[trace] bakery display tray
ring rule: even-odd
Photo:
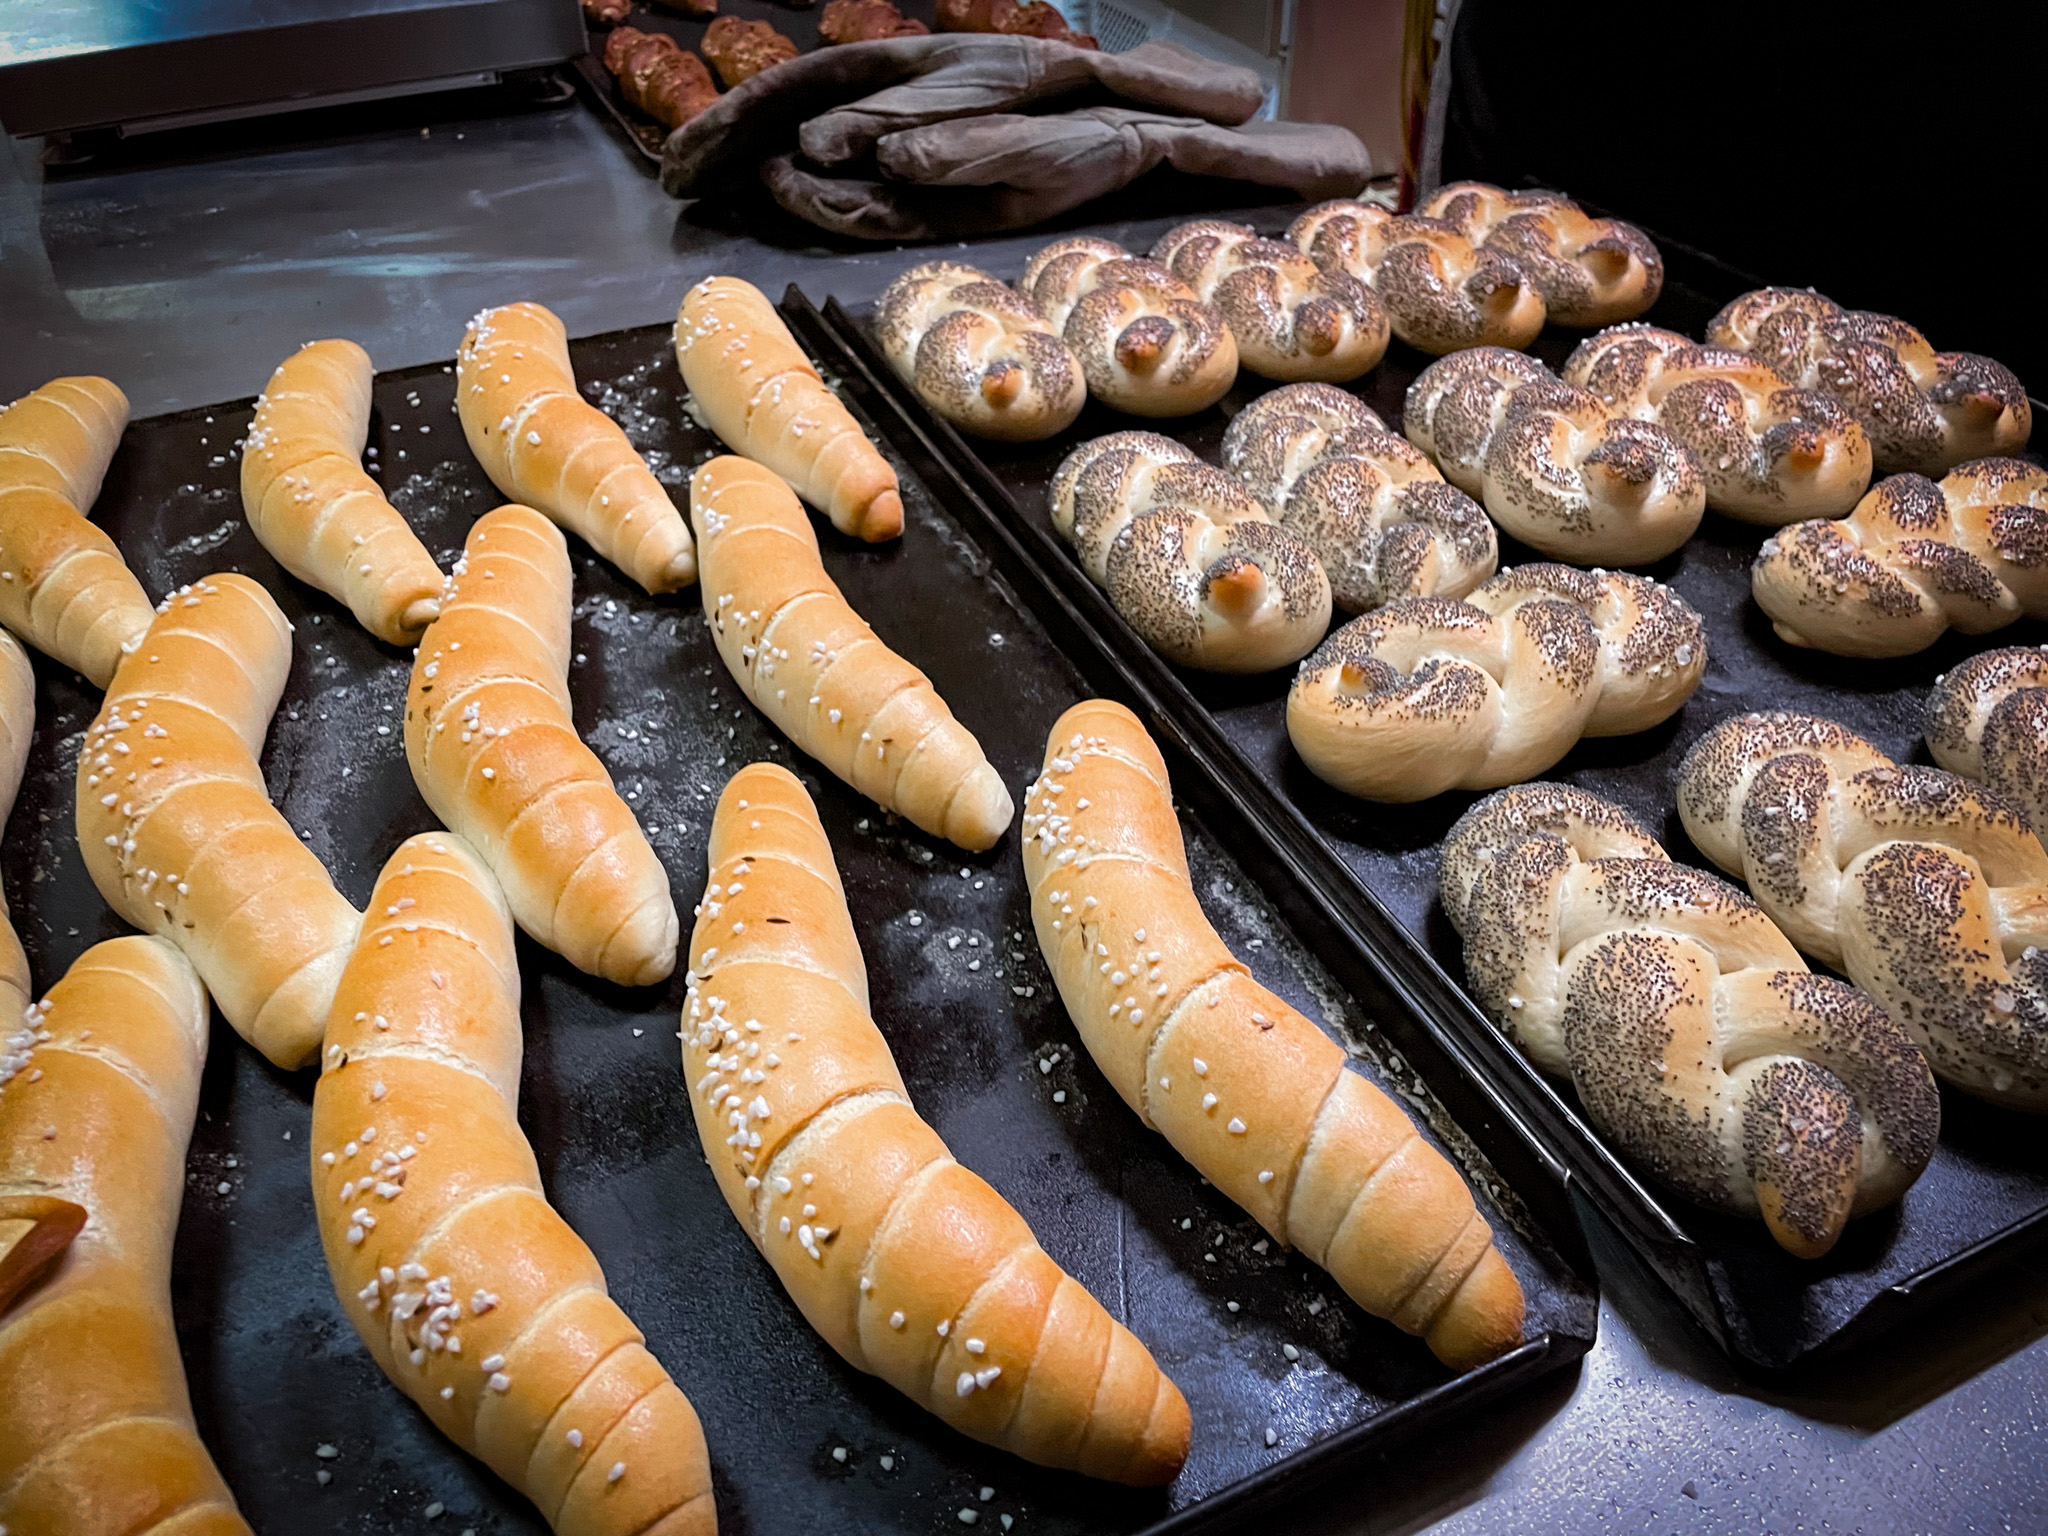
[[[615,124],[644,159],[658,167],[669,129],[627,101],[614,75],[602,63],[608,29],[586,23],[588,51],[567,66],[592,100]],[[800,9],[766,0],[719,0],[718,11],[747,20],[766,20],[795,44],[801,53],[810,53],[820,46],[816,28],[823,11],[823,0]],[[698,18],[640,1],[623,24],[645,32],[666,32],[687,50],[700,51],[703,37],[713,17]],[[903,16],[934,26],[937,0],[897,0],[897,9]],[[725,88],[713,68],[714,82]]]
[[[686,920],[703,887],[707,822],[728,773],[763,756],[795,768],[819,801],[869,966],[875,1010],[920,1112],[1029,1219],[1047,1250],[1145,1340],[1191,1401],[1195,1436],[1187,1468],[1171,1488],[1136,1492],[1034,1467],[954,1434],[887,1386],[846,1366],[807,1326],[727,1210],[700,1152],[677,1054],[683,980],[630,992],[589,979],[521,937],[526,1056],[519,1109],[551,1197],[601,1259],[611,1287],[704,1420],[724,1532],[958,1531],[968,1510],[983,1529],[1071,1533],[1222,1530],[1257,1504],[1421,1431],[1455,1431],[1499,1396],[1585,1353],[1598,1307],[1573,1209],[1514,1117],[1396,1016],[1355,1000],[1321,963],[1328,936],[1294,915],[1317,906],[1168,741],[1204,906],[1261,980],[1340,1033],[1373,1079],[1402,1097],[1467,1172],[1530,1301],[1528,1343],[1483,1369],[1455,1379],[1415,1340],[1359,1312],[1320,1270],[1281,1250],[1138,1123],[1085,1057],[1037,951],[1014,833],[973,857],[894,821],[795,751],[741,696],[715,654],[695,590],[651,599],[573,540],[576,722],[648,829]],[[279,1073],[215,1021],[172,1276],[176,1321],[201,1431],[258,1531],[544,1533],[538,1513],[435,1430],[379,1373],[335,1303],[313,1220],[306,1155],[313,1075]],[[252,417],[248,400],[136,422],[128,429],[95,511],[152,594],[227,568],[261,578],[295,625],[293,670],[262,759],[273,798],[357,904],[398,842],[432,824],[403,759],[401,724],[410,657],[368,636],[338,604],[282,573],[243,522],[236,445]],[[924,668],[1013,787],[1031,778],[1057,715],[1098,688],[1142,702],[995,528],[962,516],[933,462],[902,464],[907,520],[901,541],[870,548],[820,528],[828,569],[885,640]],[[37,734],[8,843],[7,892],[37,977],[47,983],[92,943],[124,931],[90,885],[71,830],[75,754],[99,699],[78,676],[37,658]],[[449,368],[433,364],[377,377],[373,473],[445,567],[475,517],[501,501],[461,440]],[[685,414],[667,324],[573,343],[585,395],[615,416],[674,495],[717,444]]]
[[[1167,664],[1134,635],[1052,530],[1045,492],[1057,464],[1079,441],[1130,427],[1165,431],[1216,464],[1227,420],[1272,384],[1244,373],[1219,406],[1177,422],[1136,421],[1091,402],[1073,428],[1046,444],[970,443],[932,415],[879,357],[865,316],[829,303],[826,313],[851,349],[944,454],[968,494],[1000,516],[1123,666],[1156,696],[1192,748],[1225,779],[1367,954],[1377,974],[1345,978],[1382,1020],[1405,1010],[1448,1041],[1528,1124],[1721,1345],[1744,1366],[1769,1372],[1851,1348],[1947,1301],[1978,1272],[2048,1243],[2048,1148],[2040,1122],[1943,1089],[1944,1131],[1933,1161],[1899,1206],[1858,1220],[1826,1259],[1807,1264],[1781,1251],[1759,1223],[1718,1215],[1637,1178],[1582,1116],[1571,1087],[1545,1079],[1481,1014],[1464,991],[1460,943],[1436,897],[1440,840],[1477,795],[1457,792],[1415,805],[1373,806],[1323,785],[1294,754],[1285,729],[1285,700],[1293,669],[1248,679],[1200,673]],[[1643,734],[1582,742],[1549,774],[1625,804],[1680,859],[1707,866],[1679,826],[1673,795],[1678,764],[1692,742],[1725,717],[1752,709],[1799,710],[1836,718],[1901,760],[1929,761],[1920,736],[1921,706],[1934,677],[1963,657],[1992,646],[2048,641],[2048,625],[2029,622],[1977,639],[1952,634],[1922,655],[1881,663],[1834,658],[1786,645],[1750,598],[1748,568],[1767,531],[1712,515],[1682,551],[1645,571],[1672,586],[1703,614],[1709,636],[1709,667],[1699,692],[1673,721]],[[1668,285],[1646,321],[1697,336],[1722,303],[1757,283],[1699,254],[1666,245]],[[1399,431],[1407,387],[1431,359],[1396,341],[1380,366],[1350,388]],[[1583,335],[1551,327],[1531,350],[1555,368]],[[1502,534],[1502,567],[1542,557]]]

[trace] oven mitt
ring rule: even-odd
[[[884,136],[875,145],[876,161],[886,179],[821,175],[787,152],[762,166],[761,177],[780,206],[802,219],[846,236],[879,241],[949,239],[1033,225],[1122,187],[1163,163],[1187,174],[1249,181],[1312,200],[1355,195],[1370,176],[1370,158],[1355,134],[1329,125],[1259,122],[1237,127],[1112,107],[1096,107],[1042,116],[999,114],[933,123]]]
[[[1124,53],[1104,53],[1044,39],[982,34],[942,34],[823,47],[753,76],[668,137],[663,151],[662,184],[675,197],[703,196],[752,181],[769,158],[798,148],[819,167],[861,159],[883,136],[956,119],[1011,112],[1019,108],[1112,103],[1223,124],[1243,123],[1259,109],[1263,90],[1254,71],[1213,61],[1166,42],[1150,42]]]

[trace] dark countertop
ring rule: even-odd
[[[311,124],[318,135],[260,147],[189,142],[139,161],[45,177],[28,146],[0,150],[0,400],[15,397],[58,373],[103,372],[120,382],[138,416],[251,394],[287,352],[314,335],[349,335],[367,347],[381,370],[449,357],[474,310],[522,297],[547,303],[575,336],[666,319],[692,280],[735,271],[774,293],[787,281],[855,303],[927,252],[833,250],[743,211],[688,209],[668,200],[610,127],[582,106],[474,117],[478,103],[422,102],[391,112]],[[1278,1528],[1319,1532],[2032,1532],[2048,1530],[2048,1269],[2036,1268],[1974,1292],[1965,1315],[1824,1374],[1765,1390],[1743,1382],[1611,1233],[1587,1219],[1605,1293],[1599,1342],[1582,1366],[1503,1406],[1467,1437],[1385,1465],[1365,1464],[1328,1494],[1278,1515]],[[968,259],[1010,276],[1043,234],[976,243]],[[1148,218],[1090,226],[1130,245],[1145,246],[1173,220]]]

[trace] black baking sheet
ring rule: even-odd
[[[1138,1493],[1036,1468],[953,1434],[886,1386],[847,1367],[809,1330],[729,1214],[702,1159],[681,1076],[676,1032],[683,982],[631,992],[588,979],[522,937],[527,1052],[519,1108],[551,1196],[600,1257],[613,1290],[703,1417],[725,1532],[958,1531],[963,1508],[986,1529],[1065,1533],[1194,1528],[1421,1427],[1459,1422],[1491,1397],[1583,1353],[1593,1336],[1596,1296],[1565,1259],[1583,1241],[1519,1142],[1482,1114],[1472,1136],[1498,1151],[1490,1164],[1435,1103],[1420,1074],[1311,959],[1224,835],[1191,819],[1189,846],[1206,909],[1260,978],[1369,1054],[1367,1073],[1438,1117],[1530,1297],[1530,1343],[1483,1371],[1454,1380],[1418,1342],[1358,1312],[1320,1270],[1263,1242],[1263,1234],[1138,1124],[1084,1056],[1037,953],[1013,835],[974,857],[894,822],[792,749],[741,697],[714,653],[695,591],[651,599],[574,542],[577,723],[649,830],[685,919],[703,887],[707,818],[728,773],[757,756],[790,764],[818,798],[870,967],[874,1007],[920,1110],[1030,1220],[1046,1248],[1145,1340],[1191,1400],[1195,1439],[1187,1469],[1172,1488]],[[542,1532],[532,1508],[437,1434],[372,1364],[334,1302],[312,1218],[306,1148],[312,1075],[277,1072],[216,1020],[175,1257],[174,1308],[201,1429],[257,1530],[272,1532]],[[281,573],[242,522],[236,449],[252,407],[247,401],[134,423],[95,510],[151,594],[225,568],[263,579],[295,624],[293,672],[263,758],[271,794],[357,903],[398,841],[432,824],[403,761],[401,723],[409,657],[370,638],[337,604]],[[927,670],[1013,787],[1034,775],[1052,721],[1091,687],[962,526],[907,474],[905,538],[869,548],[820,529],[829,569],[883,637]],[[83,681],[38,657],[38,730],[5,861],[8,891],[36,976],[47,984],[89,944],[123,931],[92,889],[72,837],[72,767],[97,700]],[[372,426],[380,480],[445,567],[474,517],[501,501],[462,444],[448,369],[433,365],[378,377]],[[686,418],[666,325],[573,344],[586,395],[618,418],[675,496],[714,441]]]
[[[568,66],[589,95],[647,162],[659,165],[663,144],[671,130],[628,102],[602,58],[609,30],[586,22],[589,50]],[[766,20],[796,45],[800,53],[810,53],[820,46],[817,30],[824,3],[798,8],[765,0],[719,0],[718,11],[747,20]],[[687,50],[701,52],[702,37],[714,18],[698,18],[642,0],[635,0],[634,9],[622,24],[646,32],[666,32]],[[899,13],[934,27],[937,0],[896,0]],[[721,90],[726,89],[714,66],[711,77]]]
[[[1721,1216],[1637,1180],[1581,1117],[1570,1086],[1545,1082],[1464,998],[1460,944],[1435,896],[1441,839],[1477,795],[1452,793],[1418,805],[1372,806],[1323,785],[1292,752],[1283,718],[1291,670],[1243,680],[1171,667],[1149,654],[1091,587],[1051,528],[1045,491],[1059,462],[1075,444],[1117,429],[1164,430],[1216,464],[1228,419],[1272,385],[1246,373],[1217,407],[1175,422],[1136,421],[1091,402],[1073,428],[1048,444],[969,443],[931,419],[874,355],[866,317],[831,306],[829,313],[906,410],[918,413],[968,482],[1029,531],[1032,550],[1056,568],[1076,604],[1093,613],[1133,670],[1158,675],[1191,718],[1190,729],[1239,761],[1224,766],[1301,829],[1309,878],[1322,881],[1412,1004],[1464,1038],[1482,1070],[1552,1138],[1552,1147],[1719,1341],[1745,1364],[1775,1370],[1820,1350],[1850,1347],[1946,1297],[1976,1269],[2048,1239],[2048,1149],[2039,1118],[2013,1114],[1944,1090],[1944,1132],[1931,1166],[1898,1206],[1856,1221],[1832,1254],[1816,1264],[1790,1258],[1757,1223]],[[1645,572],[1670,584],[1702,613],[1709,633],[1709,664],[1700,692],[1675,719],[1648,733],[1582,743],[1550,774],[1623,803],[1660,836],[1675,857],[1700,863],[1672,808],[1677,765],[1691,743],[1725,717],[1751,709],[1800,710],[1837,718],[1898,758],[1928,761],[1920,736],[1921,706],[1935,676],[1979,649],[2048,640],[2048,625],[2028,621],[1988,637],[1949,636],[1925,654],[1896,661],[1853,661],[1802,650],[1779,641],[1749,595],[1749,565],[1766,531],[1710,514],[1694,541]],[[1698,336],[1720,304],[1752,284],[1692,252],[1667,249],[1671,280],[1647,321]],[[1350,388],[1399,430],[1406,388],[1431,359],[1395,341],[1384,363]],[[1551,327],[1531,350],[1558,367],[1583,334]],[[1503,567],[1542,557],[1502,535]]]

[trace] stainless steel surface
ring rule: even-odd
[[[713,271],[738,271],[774,292],[789,280],[857,302],[926,252],[839,252],[767,246],[668,201],[609,130],[583,108],[465,121],[423,103],[415,117],[316,141],[168,159],[47,181],[22,146],[0,165],[0,398],[12,398],[58,372],[102,371],[124,385],[140,414],[251,394],[288,350],[314,335],[352,335],[386,368],[446,357],[476,308],[521,297],[549,303],[578,335],[667,317],[688,283]],[[1880,1355],[1783,1388],[1741,1383],[1619,1242],[1588,1220],[1605,1292],[1600,1340],[1579,1374],[1503,1407],[1480,1434],[1360,1472],[1341,1488],[1268,1521],[1275,1529],[1324,1533],[1445,1532],[2048,1532],[2048,1270],[2035,1269],[1978,1291],[1947,1327],[1890,1340]],[[978,244],[967,260],[1010,274],[1038,241],[1029,235]],[[1142,245],[1166,220],[1101,228],[1103,233]]]

